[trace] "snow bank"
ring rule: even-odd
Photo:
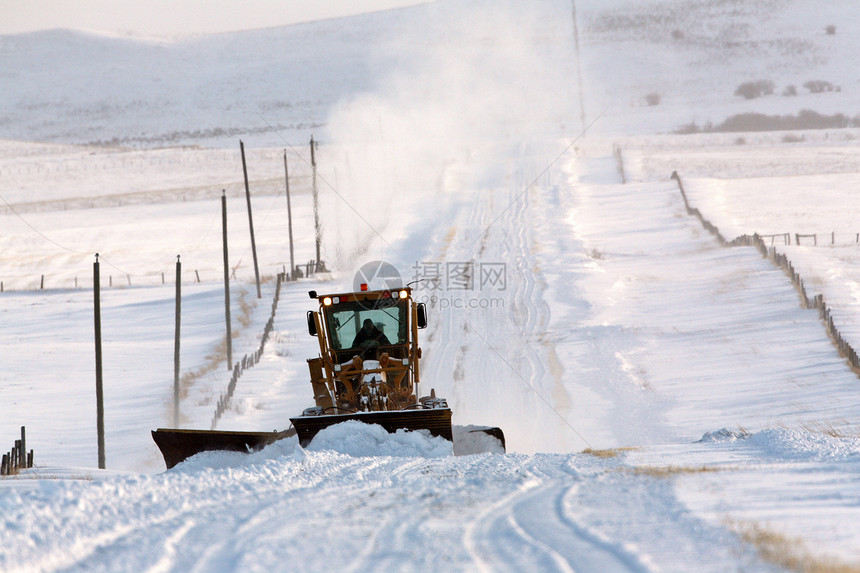
[[[411,431],[399,430],[392,435],[379,425],[371,425],[356,421],[347,421],[327,428],[319,432],[308,447],[307,451],[316,452],[332,451],[354,457],[376,457],[380,456],[430,458],[449,456],[453,454],[451,443],[443,438],[431,436],[428,431]],[[250,453],[223,451],[202,452],[176,465],[172,472],[191,473],[209,470],[219,470],[257,465],[273,460],[282,460],[290,458],[300,462],[305,459],[306,451],[300,448],[297,437],[289,437],[274,443],[259,451]]]
[[[479,431],[485,426],[454,426],[454,446],[444,438],[432,436],[426,431],[413,431],[399,430],[392,435],[379,425],[371,425],[356,421],[347,421],[327,428],[318,433],[306,450],[313,452],[331,451],[354,457],[374,457],[381,456],[427,458],[435,458],[456,455],[460,456],[484,453],[506,453],[497,439]],[[298,446],[298,437],[290,437],[274,443],[259,451],[248,454],[240,452],[222,451],[202,452],[178,464],[172,471],[186,473],[250,466],[277,459],[292,458],[298,461],[305,460],[305,451]]]
[[[854,436],[848,437],[813,431],[782,428],[774,428],[761,431],[752,435],[749,443],[760,449],[767,457],[775,457],[783,460],[802,461],[860,461],[860,437]]]
[[[430,436],[428,431],[411,431],[399,430],[394,434],[390,434],[379,425],[371,425],[356,421],[349,421],[326,428],[318,433],[307,449],[311,451],[321,451],[330,450],[356,457],[371,456],[416,457],[432,458],[452,455],[452,444],[443,438]]]
[[[742,430],[735,430],[724,428],[711,432],[707,432],[695,443],[731,442],[749,437],[748,433]]]
[[[734,430],[725,428],[704,434],[696,443],[705,444],[730,444],[741,441],[750,447],[760,450],[767,458],[776,458],[782,461],[860,461],[860,436],[845,436],[830,428],[797,429],[781,428],[768,428],[752,433],[740,429]]]

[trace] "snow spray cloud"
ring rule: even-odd
[[[387,14],[398,19],[397,31],[377,40],[374,64],[376,89],[341,102],[330,115],[321,153],[336,166],[331,177],[338,193],[326,193],[322,203],[327,262],[343,270],[354,270],[368,258],[393,258],[409,228],[424,219],[440,219],[447,201],[464,193],[521,185],[510,177],[527,148],[533,158],[538,147],[548,144],[547,158],[561,147],[559,139],[577,135],[569,133],[577,123],[574,78],[572,19],[567,5],[561,2],[443,1]]]

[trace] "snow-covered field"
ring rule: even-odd
[[[686,210],[671,172],[681,175],[690,201],[726,235],[791,233],[792,245],[773,244],[794,262],[811,294],[823,293],[850,344],[860,347],[860,209],[848,200],[860,181],[859,128],[781,129],[803,110],[857,118],[860,9],[853,2],[608,0],[505,2],[453,1],[281,28],[158,42],[58,31],[0,37],[0,446],[7,449],[25,424],[37,467],[0,481],[0,571],[377,571],[857,571],[860,560],[860,379],[839,356],[815,310],[805,310],[787,276],[751,247],[722,248]],[[244,372],[218,429],[277,430],[311,401],[305,360],[319,350],[306,331],[307,290],[347,290],[362,263],[381,259],[394,264],[430,308],[431,326],[424,332],[422,378],[450,401],[456,424],[496,424],[506,431],[508,455],[453,456],[449,443],[417,434],[389,435],[353,425],[328,429],[306,451],[287,439],[255,454],[202,454],[166,472],[148,431],[173,424],[174,262],[183,259],[181,426],[207,429],[230,377],[224,347],[220,196],[228,196],[234,359],[255,350],[270,313],[276,274],[289,264],[283,156],[289,158],[297,263],[314,258],[309,135],[317,137],[325,259],[333,271],[284,286],[262,362]],[[97,470],[91,264],[97,251],[101,260],[107,470]],[[264,296],[256,299],[238,140],[245,141]],[[744,112],[769,115],[770,131],[726,133],[706,130]],[[773,93],[748,100],[734,93],[741,83],[772,81]],[[834,89],[813,94],[804,83],[828,81]]]

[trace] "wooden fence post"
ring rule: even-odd
[[[286,148],[284,151],[284,158],[285,180],[287,205],[288,209],[288,233],[290,252],[291,269],[294,268],[294,247],[293,238],[292,221],[291,208],[290,193],[288,169],[287,156]]]
[[[101,323],[100,308],[100,286],[98,253],[95,254],[96,259],[94,263],[94,316],[95,338],[96,368],[96,384],[97,420],[98,463],[99,469],[105,469],[104,417],[103,394],[102,361]]]
[[[174,358],[174,428],[179,428],[179,390],[180,352],[180,337],[181,315],[181,265],[180,256],[177,254],[176,269],[175,302],[175,335]]]

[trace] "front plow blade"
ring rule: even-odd
[[[281,432],[256,432],[216,431],[181,429],[166,429],[160,428],[152,432],[153,439],[158,446],[164,458],[167,469],[171,469],[180,462],[198,453],[205,451],[233,451],[246,452],[256,451],[278,440],[295,435],[296,431],[292,429]]]
[[[346,421],[353,420],[369,424],[377,424],[383,427],[388,433],[394,433],[400,429],[411,431],[426,429],[434,436],[439,436],[453,443],[453,436],[451,419],[452,415],[451,410],[447,408],[435,408],[394,411],[370,412],[364,412],[336,415],[303,416],[290,419],[296,431],[302,447],[306,447],[318,432],[327,427]]]
[[[472,432],[476,432],[483,433],[492,437],[499,441],[501,446],[502,450],[506,450],[506,443],[504,434],[500,427],[476,427],[468,431]]]

